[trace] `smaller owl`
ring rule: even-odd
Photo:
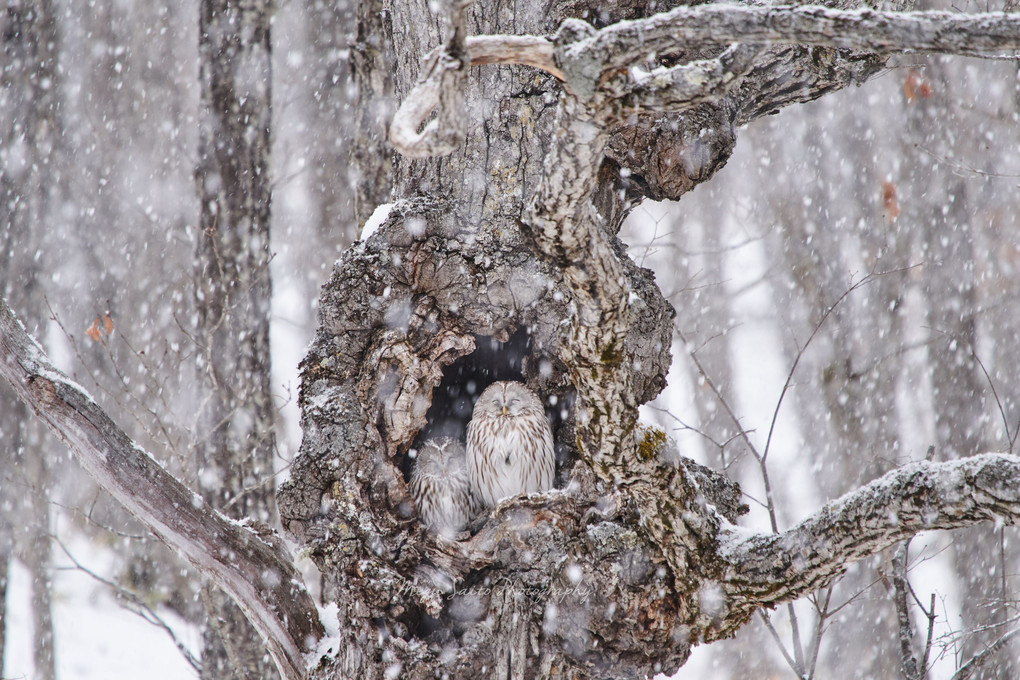
[[[447,536],[451,536],[463,530],[477,512],[478,507],[470,491],[464,444],[447,436],[427,440],[420,448],[410,480],[410,489],[419,518],[429,530]]]
[[[511,381],[494,382],[483,391],[475,405],[470,423],[467,428],[467,461],[472,494],[484,506],[494,506],[503,499],[520,494],[546,491],[552,487],[555,468],[555,453],[552,433],[539,397],[522,383]]]

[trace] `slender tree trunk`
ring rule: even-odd
[[[22,552],[32,582],[32,615],[34,634],[34,648],[33,652],[35,676],[38,680],[56,680],[55,657],[55,643],[52,607],[51,550],[48,493],[51,480],[45,449],[42,429],[39,423],[29,417],[25,408],[24,428],[31,434],[26,438],[28,445],[24,450],[26,468],[33,481],[33,488],[28,490],[32,520]]]
[[[310,127],[313,132],[311,161],[312,169],[311,189],[316,204],[315,217],[318,238],[313,241],[314,246],[331,246],[337,249],[330,262],[344,249],[358,238],[361,226],[354,217],[353,187],[357,185],[356,177],[351,171],[348,161],[352,139],[342,133],[353,115],[351,80],[350,59],[344,57],[352,40],[355,27],[355,8],[349,3],[312,3],[307,10],[307,32],[310,57],[317,67],[313,74],[309,117]],[[314,280],[317,288],[322,283],[317,271]]]
[[[950,461],[989,449],[993,442],[987,437],[991,389],[978,366],[980,301],[976,276],[975,237],[968,183],[938,159],[946,154],[935,141],[933,150],[923,145],[932,143],[929,132],[952,115],[953,90],[964,80],[964,72],[933,58],[919,74],[928,96],[917,96],[908,109],[909,136],[905,139],[909,183],[917,189],[908,208],[908,217],[916,221],[923,254],[923,285],[928,307],[928,321],[931,331],[928,351],[934,401],[936,458]],[[1002,561],[997,550],[988,550],[992,532],[959,532],[954,536],[952,553],[963,601],[962,664],[987,648],[1012,628],[1004,625],[1010,614],[1003,572],[1012,572],[1011,565]],[[1007,648],[981,666],[973,677],[985,680],[1016,678],[1016,659],[1011,659]]]
[[[195,458],[201,494],[216,508],[233,517],[268,521],[275,513],[273,497],[274,408],[270,387],[269,322],[271,288],[268,269],[270,196],[268,171],[271,87],[270,4],[268,0],[204,0],[200,10],[201,124],[196,178],[201,207],[197,251],[196,298],[202,365],[201,413]],[[261,642],[240,611],[220,590],[210,585],[202,593],[209,619],[204,635],[203,678],[275,678],[276,672]]]
[[[0,197],[0,284],[5,296],[21,309],[23,317],[35,331],[45,315],[38,275],[44,265],[38,257],[41,235],[47,233],[51,207],[60,194],[53,179],[55,153],[60,141],[57,56],[59,45],[55,11],[51,0],[10,3],[0,21],[3,38],[3,65],[0,74]],[[9,472],[14,484],[21,484],[20,505],[11,514],[11,525],[24,529],[16,536],[11,528],[1,533],[13,535],[14,546],[31,573],[35,678],[51,680],[55,677],[55,655],[51,597],[49,503],[51,481],[44,432],[23,403],[10,401],[5,389],[0,431],[6,451],[1,465]],[[4,550],[5,573],[10,552]]]
[[[0,573],[0,675],[3,672],[7,624],[6,615],[6,600],[9,578],[9,568],[12,555],[9,532],[4,527],[0,527]]]

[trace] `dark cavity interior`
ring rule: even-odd
[[[484,389],[494,382],[505,380],[524,381],[523,365],[525,356],[531,351],[531,336],[526,329],[521,329],[512,335],[507,342],[501,343],[491,336],[475,336],[476,348],[474,352],[464,356],[445,368],[442,383],[433,391],[431,407],[427,413],[427,423],[419,435],[419,441],[432,437],[447,436],[464,440],[475,402]]]

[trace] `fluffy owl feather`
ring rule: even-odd
[[[419,450],[410,482],[410,489],[419,518],[429,530],[445,535],[451,535],[463,530],[477,512],[478,506],[470,491],[464,444],[448,436],[427,440]]]
[[[475,405],[472,418],[467,428],[467,461],[471,492],[483,506],[493,506],[503,499],[519,494],[540,492],[550,489],[553,483],[555,460],[553,437],[540,400],[533,392],[522,383],[511,381],[494,382],[483,391]]]

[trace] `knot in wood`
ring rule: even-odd
[[[61,401],[57,394],[56,384],[51,380],[39,374],[28,375],[26,382],[27,389],[42,406],[48,407],[58,403]]]

